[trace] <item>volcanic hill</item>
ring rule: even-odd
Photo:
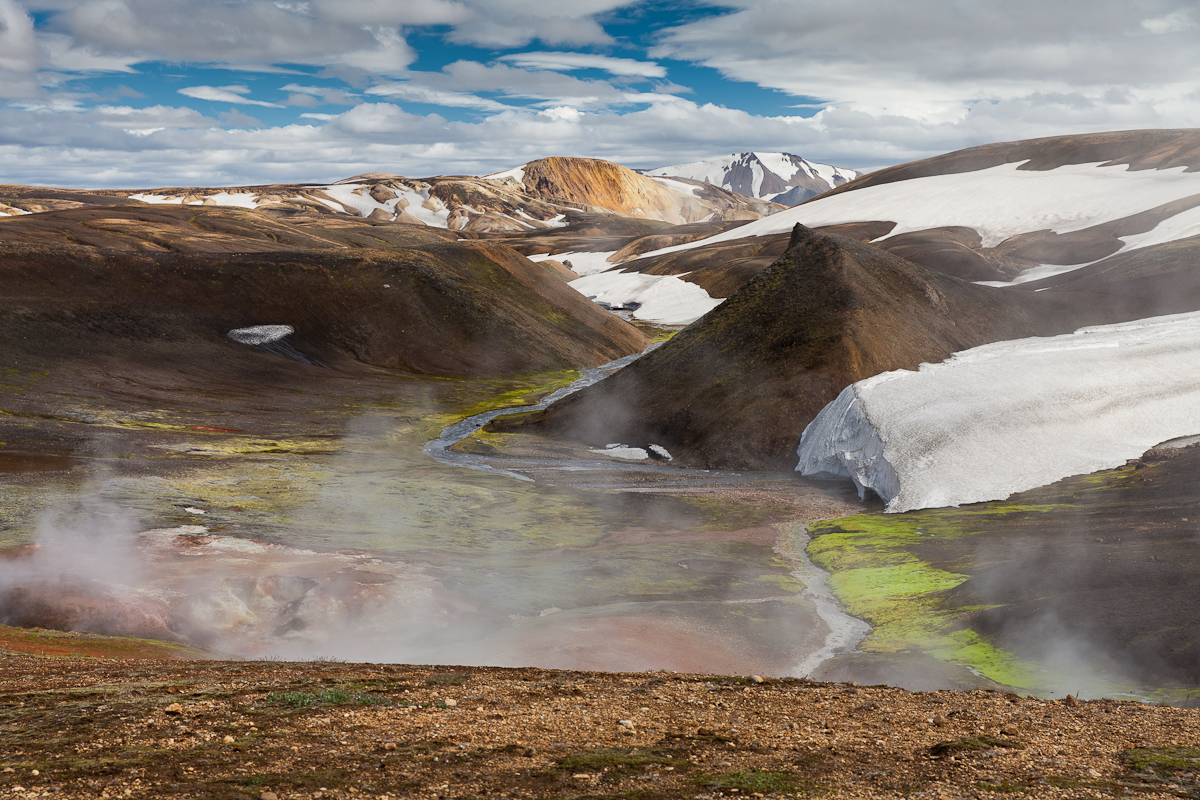
[[[1055,298],[980,287],[920,266],[859,241],[796,226],[785,254],[720,306],[658,349],[604,382],[559,401],[541,413],[493,421],[492,430],[530,429],[601,445],[618,441],[658,443],[688,461],[710,467],[783,469],[794,465],[795,447],[806,424],[849,383],[884,371],[917,366],[920,362],[941,360],[957,350],[992,341],[1074,329],[1081,316]]]

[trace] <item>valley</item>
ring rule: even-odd
[[[1193,350],[1186,340],[1161,352],[1150,380],[1120,365],[1147,362],[1128,348],[1196,310],[1196,132],[1153,131],[1057,138],[988,146],[857,177],[790,208],[686,176],[646,175],[593,159],[546,158],[494,176],[415,179],[376,172],[325,185],[86,191],[2,186],[0,334],[7,345],[0,399],[0,577],[5,625],[135,637],[244,657],[818,676],[915,688],[1011,688],[1035,694],[1185,699],[1197,678],[1189,670],[1194,579],[1186,566],[1164,578],[1160,566],[1190,564],[1189,449],[1128,466],[1159,439],[1196,435],[1184,392]],[[1068,460],[1110,418],[1085,410],[1068,381],[1052,396],[1011,344],[1125,325],[1082,369],[1128,429],[1142,412],[1165,424],[1095,460]],[[927,367],[990,347],[1017,353],[1016,373],[969,382],[961,395],[981,399],[980,380],[1005,384],[988,398],[1012,418],[958,402],[962,430],[997,437],[1009,450],[952,433],[944,373]],[[915,402],[885,393],[854,422],[831,402],[868,381],[929,372],[928,390]],[[905,420],[904,401],[929,410],[931,438],[903,459],[883,411]],[[796,472],[799,446],[821,412],[840,419],[820,429],[836,444],[804,478]],[[1048,439],[1038,402],[1078,412],[1066,438]],[[850,470],[886,462],[900,496]],[[608,378],[539,404],[589,369]],[[275,325],[272,342],[230,338],[229,332]],[[445,428],[486,410],[504,411],[444,439]],[[938,461],[971,491],[945,495]],[[1078,562],[1077,578],[1048,589],[1049,577]],[[1076,660],[1092,666],[1072,684],[1060,676]],[[1100,568],[1092,543],[1139,542],[1107,550]],[[974,494],[985,474],[1001,476],[993,493]],[[1097,580],[1127,586],[1096,601]]]

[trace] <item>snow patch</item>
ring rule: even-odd
[[[941,364],[922,364],[917,371],[899,370],[878,375],[848,387],[805,430],[798,451],[798,472],[815,477],[849,476],[861,490],[874,489],[886,502],[889,513],[994,500],[1071,476],[1117,467],[1163,441],[1200,433],[1200,315],[1200,311],[1085,329],[1061,336],[994,343],[960,352]]]
[[[240,343],[250,345],[261,345],[276,342],[293,333],[294,327],[287,325],[258,325],[229,331],[227,336]]]
[[[586,276],[614,269],[618,266],[607,260],[618,251],[596,252],[578,252],[570,251],[556,254],[543,254],[533,255],[528,257],[531,261],[555,260],[565,264],[579,276]]]
[[[603,449],[590,449],[589,452],[633,461],[648,460],[650,456],[647,450],[641,448],[629,447],[622,445],[614,446],[610,445]]]
[[[722,303],[723,299],[714,299],[700,286],[684,281],[678,276],[664,276],[609,271],[589,275],[570,282],[570,286],[599,304],[615,309],[631,309],[635,318],[648,322],[669,325],[687,325],[703,316]]]

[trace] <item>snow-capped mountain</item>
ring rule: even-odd
[[[648,176],[684,178],[701,181],[741,194],[764,199],[784,205],[792,206],[857,178],[861,174],[854,170],[811,162],[799,156],[787,153],[768,153],[746,152],[715,159],[652,169],[643,171]]]

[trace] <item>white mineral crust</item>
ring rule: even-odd
[[[885,373],[853,384],[822,410],[802,434],[797,471],[808,477],[850,477],[862,493],[869,487],[884,499],[890,512],[995,500],[1070,476],[1116,467],[1167,440],[1200,432],[1200,311],[1078,330],[1072,334],[995,343],[957,353],[945,362]]]

